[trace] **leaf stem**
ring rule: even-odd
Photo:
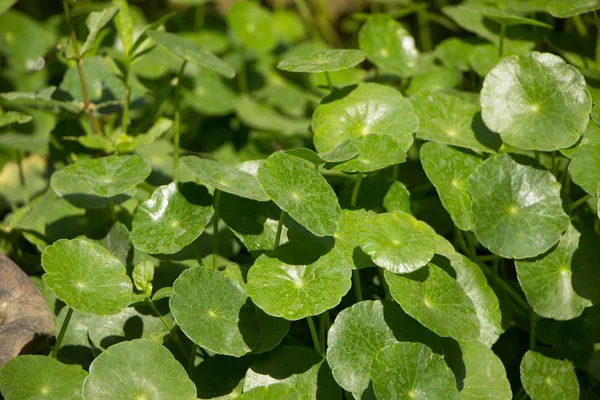
[[[111,219],[113,222],[117,220],[114,202],[113,197],[109,197],[108,200],[108,206],[111,218]]]
[[[536,340],[536,330],[538,319],[538,317],[536,313],[532,310],[531,309],[530,317],[530,321],[529,342],[529,346],[530,350],[535,348]]]
[[[67,311],[67,313],[61,327],[61,329],[57,338],[54,346],[51,353],[50,357],[55,359],[57,357],[58,353],[66,332],[73,313],[73,310],[70,306]]]
[[[131,62],[130,64],[129,54],[125,54],[125,61],[124,66],[125,70],[124,75],[125,97],[123,105],[123,112],[121,124],[121,129],[122,133],[127,134],[129,122],[130,101],[131,95],[130,74],[130,70]]]
[[[320,345],[316,330],[311,316],[307,316],[306,319],[308,324],[312,339],[315,350],[318,354],[322,354]]]
[[[431,31],[428,19],[427,8],[420,8],[417,13],[417,17],[419,33],[419,39],[421,46],[422,51],[427,52],[432,50],[432,44]]]
[[[188,362],[187,370],[188,376],[191,376],[194,370],[195,366],[195,360],[198,347],[197,343],[192,343],[192,345]]]
[[[92,114],[92,105],[89,98],[89,94],[86,82],[85,74],[84,70],[83,57],[80,51],[75,32],[71,22],[69,5],[67,0],[63,0],[63,6],[65,17],[70,33],[70,37],[75,55],[82,91],[83,98],[84,102],[83,106],[89,122],[91,130],[93,134],[98,134],[99,130],[96,124],[96,122]]]
[[[300,14],[308,32],[312,39],[318,41],[322,39],[320,35],[318,30],[317,25],[305,0],[293,0]]]
[[[356,300],[358,302],[362,301],[363,299],[361,284],[359,270],[357,269],[353,269],[352,272],[352,277],[354,289]]]
[[[174,327],[171,326],[164,318],[153,302],[149,296],[144,299],[145,302],[151,309],[157,317],[158,317],[165,327],[177,345],[182,354],[188,360],[188,354],[182,344],[177,332]]]
[[[337,47],[341,45],[341,40],[335,30],[332,26],[328,14],[327,16],[326,2],[323,0],[314,0],[315,7],[317,11],[315,21],[322,35],[326,42]]]
[[[385,279],[384,273],[384,269],[378,267],[377,269],[378,277],[380,281],[385,294],[385,299],[387,300],[391,300],[392,298],[391,293],[389,289],[389,285],[387,283]]]
[[[334,86],[333,86],[331,78],[328,71],[324,71],[325,76],[327,81],[328,86],[330,91],[333,92],[334,90]]]
[[[363,179],[363,172],[359,172],[357,176],[357,179],[354,186],[351,198],[351,202],[350,204],[352,209],[355,209],[359,190],[361,183]]]
[[[600,18],[597,10],[594,10],[593,12],[597,35],[596,36],[595,58],[597,68],[600,68]]]
[[[506,31],[506,26],[505,24],[501,24],[501,29],[499,43],[498,55],[501,59],[503,56],[504,41],[505,37]]]
[[[213,218],[213,268],[217,270],[217,263],[219,247],[219,213],[220,197],[221,191],[215,188],[213,198],[213,211],[214,209]]]
[[[30,201],[28,191],[26,185],[26,180],[23,165],[23,158],[24,152],[21,150],[17,150],[16,155],[16,160],[18,168],[20,185],[24,204],[25,206],[29,205]]]
[[[592,196],[588,194],[586,195],[572,203],[569,207],[569,210],[574,210],[574,209],[588,201],[591,197]]]
[[[273,246],[275,246],[272,248],[276,248],[278,245],[279,247],[279,242],[281,242],[281,231],[283,228],[283,221],[286,215],[287,215],[285,211],[281,210],[281,214],[279,216],[279,222],[277,225],[277,232],[275,235],[275,242]]]
[[[397,181],[399,176],[399,172],[400,164],[396,164],[393,166],[392,173],[392,180],[393,182]]]
[[[326,335],[330,327],[329,311],[328,310],[320,315],[319,328],[319,340],[321,347],[321,354],[325,354],[326,350]]]
[[[177,78],[177,82],[174,91],[175,110],[174,133],[174,147],[173,170],[173,181],[176,182],[179,180],[179,163],[180,149],[181,115],[179,93],[181,82],[185,68],[187,64],[187,60],[184,60],[180,68]]]

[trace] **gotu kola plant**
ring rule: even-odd
[[[413,399],[593,399],[599,397],[600,293],[599,215],[600,171],[600,88],[599,2],[566,0],[461,2],[391,1],[358,2],[355,10],[335,21],[334,1],[277,1],[272,8],[241,0],[228,7],[201,0],[181,0],[137,6],[121,0],[109,4],[64,1],[61,8],[26,0],[0,2],[0,52],[4,66],[0,74],[0,187],[2,215],[1,248],[29,274],[53,312],[57,330],[49,349],[33,355],[21,355],[0,366],[0,396],[7,400],[40,399]]]

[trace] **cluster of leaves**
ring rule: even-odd
[[[236,1],[223,16],[203,0],[171,0],[177,13],[149,6],[145,14],[125,0],[104,3],[63,1],[64,13],[47,17],[36,1],[1,0],[0,5],[0,51],[3,57],[0,100],[0,191],[4,216],[0,244],[32,277],[58,322],[55,343],[49,355],[19,355],[0,368],[0,391],[6,400],[43,399],[352,399],[558,399],[600,399],[600,258],[598,198],[600,191],[600,29],[600,1],[555,0],[375,1],[333,25],[321,1],[296,1],[293,9],[280,0],[273,9],[251,1]]]

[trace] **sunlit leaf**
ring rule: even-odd
[[[589,194],[595,196],[597,187],[600,182],[600,143],[591,142],[580,146],[571,154],[571,161],[569,165],[568,170],[572,180]]]
[[[119,9],[120,8],[115,7],[111,7],[97,12],[91,12],[88,16],[86,20],[86,25],[88,28],[88,35],[82,47],[81,46],[80,54],[84,54],[92,48],[99,33],[112,19]]]
[[[303,57],[295,57],[287,58],[279,63],[276,67],[282,70],[293,72],[304,72],[313,73],[329,71],[336,71],[351,68],[364,61],[365,57],[364,52],[360,50],[344,49],[327,50],[319,51]]]
[[[549,0],[547,8],[547,11],[554,16],[560,18],[568,18],[594,11],[600,9],[600,1],[596,0]]]
[[[543,355],[540,353],[529,350],[523,357],[520,368],[521,377],[521,381],[528,395],[534,400],[574,400],[579,399],[579,386],[573,365],[570,361],[551,358]]]
[[[363,137],[352,139],[351,142],[358,150],[358,156],[336,166],[333,168],[348,172],[370,172],[382,169],[391,165],[398,164],[404,162],[406,158],[406,152],[412,143],[413,139],[412,136],[403,136],[404,142],[400,142],[391,136],[382,134],[370,134]]]

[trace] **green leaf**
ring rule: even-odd
[[[29,152],[36,153],[41,155],[46,153],[48,150],[48,139],[27,134],[9,132],[0,134],[0,146],[6,148],[6,149],[21,150],[25,152]]]
[[[66,240],[62,239],[45,249],[42,255],[42,266],[46,272],[43,276],[44,282],[57,296],[69,306],[76,310],[86,313],[102,315],[110,315],[118,313],[123,309],[128,306],[131,298],[132,286],[130,279],[126,275],[125,266],[107,250],[102,246],[83,239]]]
[[[436,252],[440,255],[447,258],[450,262],[449,268],[451,268],[456,276],[456,281],[463,289],[467,295],[473,302],[480,325],[480,334],[478,340],[490,348],[498,339],[503,331],[502,322],[502,314],[500,310],[500,302],[494,291],[490,286],[480,266],[476,264],[468,258],[461,254],[456,252],[451,244],[441,236],[436,235],[437,247]],[[440,265],[445,266],[445,261],[437,257],[433,260]],[[449,271],[447,267],[443,269]]]
[[[569,218],[563,210],[560,195],[560,186],[549,172],[518,164],[507,155],[503,154],[486,159],[471,176],[469,188],[471,194],[474,232],[479,241],[494,253],[507,258],[524,258],[536,256],[544,252],[557,243],[563,231],[567,229]]]
[[[316,149],[320,152],[330,151],[346,140],[360,138],[370,134],[388,135],[395,139],[402,147],[408,148],[412,142],[412,133],[417,129],[419,121],[409,100],[404,98],[401,93],[392,88],[374,83],[364,83],[357,85],[349,86],[335,92],[324,98],[313,114],[312,120],[313,138]]]
[[[404,342],[389,345],[380,350],[371,367],[374,391],[379,399],[390,399],[394,398],[401,399],[423,398],[435,400],[446,400],[459,398],[454,375],[445,362],[443,357],[433,353],[431,349],[420,343],[412,343]]]
[[[258,170],[257,178],[263,190],[278,206],[311,232],[318,236],[327,236],[332,235],[336,232],[341,216],[341,210],[335,193],[324,177],[306,162],[290,155],[279,152],[271,155]]]
[[[436,336],[406,314],[396,303],[389,301],[362,301],[342,310],[337,316],[327,335],[328,341],[327,360],[332,370],[333,375],[339,385],[353,394],[356,399],[368,397],[371,365],[381,349],[398,341],[422,342],[441,352],[441,347]]]
[[[600,9],[600,0],[549,0],[547,11],[555,17],[562,18],[568,18],[594,11]]]
[[[104,400],[108,398],[154,399],[169,400],[196,400],[196,389],[192,381],[188,378],[184,368],[164,346],[145,340],[132,340],[134,341],[120,343],[112,346],[97,357],[91,364],[90,373],[83,386],[83,399],[88,400]]]
[[[262,254],[254,263],[248,273],[247,291],[255,304],[268,314],[291,320],[298,320],[308,316],[317,315],[338,305],[351,286],[351,276],[352,262],[338,250],[334,248],[314,262],[302,264],[290,257],[290,253],[283,246],[273,255]],[[299,246],[290,242],[290,246]]]
[[[133,281],[136,288],[138,290],[145,294],[152,294],[152,281],[154,278],[154,265],[151,261],[147,260],[143,260],[134,267],[132,274]]]
[[[121,77],[116,74],[114,62],[108,57],[104,58],[100,56],[91,56],[83,59],[83,67],[89,99],[92,102],[99,103],[112,101],[116,102],[123,101],[126,93],[126,89]],[[79,70],[77,66],[70,66],[65,73],[58,89],[67,92],[70,97],[77,102],[82,102],[84,101]],[[137,87],[133,86],[132,89],[131,98],[135,99],[141,95]]]
[[[494,7],[480,4],[472,4],[468,6],[459,6],[460,9],[467,9],[479,13],[501,25],[507,26],[518,25],[528,25],[553,29],[552,26],[537,20],[523,17]]]
[[[585,308],[600,300],[599,296],[593,288],[600,282],[600,274],[598,274],[595,259],[600,256],[598,249],[600,244],[595,235],[587,230],[576,229],[573,225],[569,226],[556,247],[539,258],[532,260],[522,260],[516,261],[517,276],[528,301],[532,306],[534,311],[542,317],[560,320],[567,320],[579,317]]]
[[[155,141],[171,128],[173,121],[163,117],[159,117],[146,133],[139,134],[133,137],[126,135],[119,135],[115,141],[116,152],[123,153],[131,152],[140,146],[153,143]],[[97,136],[85,136],[86,138],[95,137],[99,137]]]
[[[360,31],[358,39],[359,44],[359,48],[365,52],[369,60],[384,72],[390,72],[403,77],[411,76],[414,71],[418,54],[414,39],[410,34],[408,30],[390,16],[383,14],[371,15]]]
[[[595,197],[597,187],[600,182],[600,143],[590,142],[578,147],[571,156],[571,162],[569,163],[568,170],[572,180],[589,194]]]
[[[428,142],[423,145],[420,152],[421,163],[428,178],[435,186],[444,207],[449,213],[457,227],[465,231],[472,230],[471,199],[469,192],[469,177],[482,162],[478,157],[442,144]]]
[[[435,55],[446,67],[457,68],[461,71],[467,71],[470,69],[469,62],[469,58],[476,47],[473,41],[471,40],[459,37],[451,37],[440,42],[435,49]]]
[[[187,61],[193,62],[203,67],[214,71],[228,78],[233,78],[235,75],[235,70],[228,64],[212,53],[204,49],[193,42],[185,39],[173,33],[157,31],[150,31],[146,34],[153,39],[157,43]]]
[[[301,158],[317,165],[328,163],[338,163],[347,161],[355,157],[359,154],[359,148],[353,144],[351,140],[348,140],[341,143],[335,148],[332,150],[318,154],[311,150],[304,148],[296,148],[285,151],[285,153]]]
[[[200,69],[194,76],[194,90],[186,94],[186,102],[195,110],[204,115],[215,116],[231,114],[235,110],[238,99],[238,94],[219,77],[217,73],[211,70],[205,69]]]
[[[482,117],[488,128],[499,133],[505,143],[522,149],[550,151],[571,146],[579,139],[587,125],[592,105],[591,96],[587,90],[584,78],[574,67],[567,65],[563,59],[550,53],[531,52],[505,58],[486,76],[481,93]]]
[[[92,48],[99,33],[104,27],[104,26],[110,22],[119,9],[118,7],[110,7],[98,12],[91,12],[88,16],[86,20],[86,25],[88,28],[89,32],[84,44],[81,48],[80,54],[83,55]]]
[[[67,365],[49,357],[40,355],[22,355],[8,361],[5,365],[0,368],[0,390],[6,400],[80,400],[82,396],[82,386],[87,374],[79,365]]]
[[[208,159],[204,159],[194,156],[186,156],[182,158],[182,163],[201,181],[216,188],[216,189],[242,197],[260,201],[268,201],[269,197],[264,192],[255,176],[236,167],[221,162]]]
[[[108,230],[105,228],[100,228],[99,231],[102,235],[102,238],[96,241],[108,250],[114,256],[120,260],[126,266],[129,254],[132,247],[131,243],[129,230],[120,222],[116,221]]]
[[[444,144],[472,149],[476,151],[495,152],[502,144],[498,135],[490,131],[482,122],[478,97],[461,92],[449,90],[441,90],[432,92],[419,92],[410,98],[420,122],[416,135],[418,138]]]
[[[210,399],[217,398],[223,400],[238,398],[242,392],[245,375],[254,358],[253,356],[236,357],[219,355],[215,355],[202,361],[195,368],[192,378],[196,385],[199,399]]]
[[[158,187],[154,192],[150,199],[140,204],[135,213],[132,224],[131,241],[136,248],[148,253],[157,254],[173,254],[194,241],[204,230],[213,214],[211,197],[205,187],[192,182],[180,183],[174,183]]]
[[[302,399],[301,394],[295,389],[292,386],[281,383],[267,386],[260,386],[246,392],[241,396],[236,398],[240,400],[298,400]]]
[[[358,239],[361,249],[372,258],[375,264],[395,273],[407,273],[417,270],[427,264],[435,253],[435,231],[424,222],[416,220],[412,215],[401,212],[378,214],[369,212],[361,226],[356,228],[360,233]]]
[[[406,152],[411,146],[413,139],[412,135],[403,137],[404,142],[401,143],[389,135],[369,134],[369,135],[350,140],[351,142],[358,150],[358,156],[334,167],[345,172],[370,172],[382,169],[391,165],[398,164],[404,162],[406,158]]]
[[[511,387],[503,364],[499,357],[489,347],[477,340],[455,342],[450,339],[444,343],[445,360],[455,374],[460,392],[458,397],[462,400],[507,400],[512,398]],[[445,344],[449,342],[453,344],[450,348]]]
[[[387,211],[392,213],[396,211],[405,212],[403,213],[411,214],[410,193],[406,187],[402,183],[398,181],[394,181],[389,188],[384,197],[383,202],[384,207]]]
[[[479,337],[480,325],[473,302],[457,282],[446,272],[434,264],[430,265],[408,275],[397,275],[385,270],[385,278],[393,297],[402,307],[406,312],[426,327],[441,336],[446,337],[451,337],[457,340],[471,340]]]
[[[119,11],[118,15],[114,22],[118,32],[119,32],[119,36],[123,44],[124,54],[128,57],[131,55],[130,52],[134,42],[134,31],[132,18],[130,13],[128,4],[126,0],[113,0],[113,4],[118,7]]]
[[[256,3],[248,1],[238,1],[232,5],[227,14],[227,20],[229,27],[240,42],[249,49],[261,53],[265,53],[271,50],[277,43],[277,35],[275,21],[270,11]]]
[[[0,14],[1,14],[10,9],[16,2],[16,0],[0,0]]]
[[[305,56],[299,56],[287,58],[281,61],[277,66],[278,69],[293,72],[302,72],[313,73],[335,71],[351,68],[363,62],[365,58],[365,54],[362,50],[346,49],[329,49],[315,52]]]
[[[213,352],[239,357],[251,351],[258,343],[260,339],[260,333],[257,321],[254,317],[255,310],[243,288],[224,274],[215,270],[194,267],[183,272],[176,280],[173,287],[174,293],[170,300],[170,306],[174,317],[181,329],[192,341]]]
[[[0,127],[7,126],[13,124],[24,124],[30,122],[33,118],[32,116],[18,112],[14,111],[7,111],[9,112],[0,113]]]
[[[530,350],[523,357],[520,368],[521,380],[527,394],[534,400],[578,400],[580,391],[579,386],[573,365],[570,361],[551,358]]]
[[[138,155],[122,156],[115,155],[100,158],[83,160],[70,165],[54,173],[51,178],[51,186],[57,194],[62,197],[74,196],[91,193],[101,197],[111,197],[124,193],[146,179],[151,171],[150,165],[145,159]]]
[[[293,388],[305,398],[341,399],[341,391],[332,376],[329,367],[322,357],[309,348],[302,346],[279,346],[271,352],[259,356],[247,372],[244,381],[244,393],[258,387],[264,387],[279,384],[286,384]]]
[[[278,135],[289,136],[300,135],[304,136],[308,135],[310,120],[303,118],[291,118],[283,115],[271,108],[265,105],[256,102],[246,95],[240,98],[237,104],[236,111],[237,115],[242,122],[250,127],[261,131],[274,132]]]

